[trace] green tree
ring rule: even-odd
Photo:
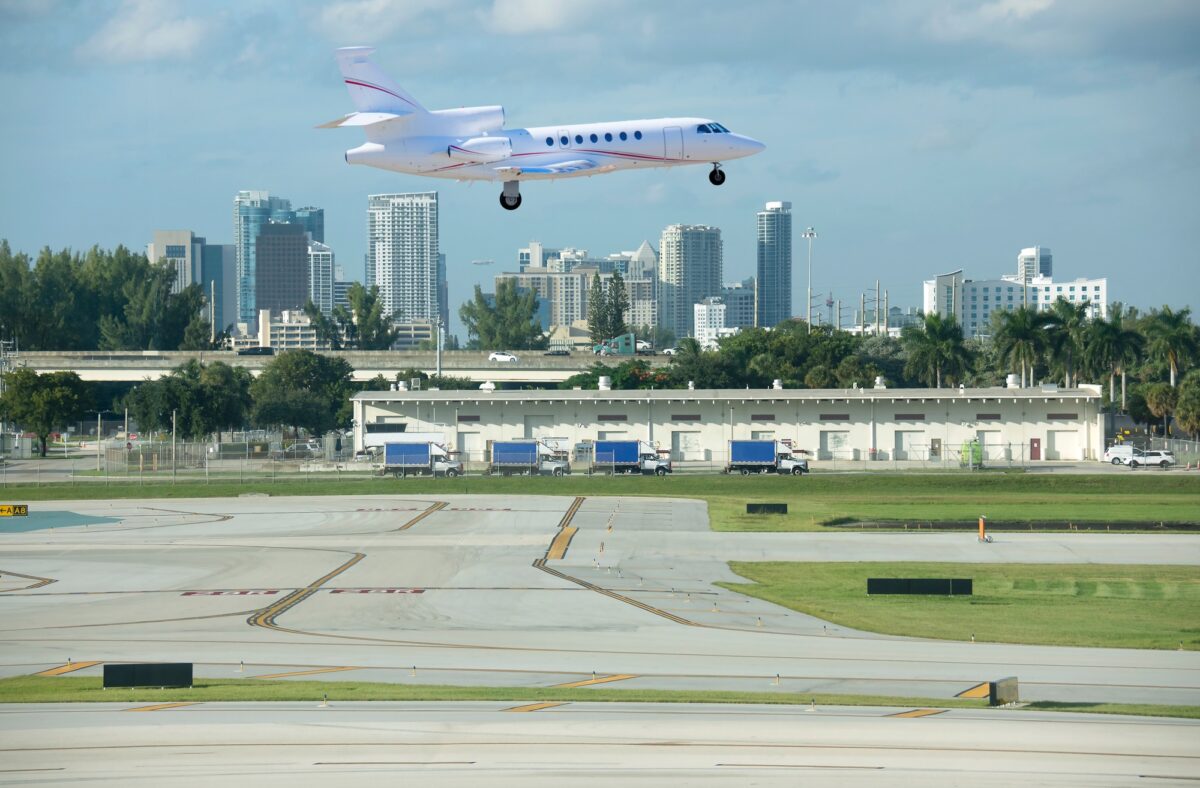
[[[667,348],[673,347],[676,341],[677,337],[670,329],[660,326],[656,326],[643,325],[635,328],[634,333],[640,339],[648,340],[654,348],[660,351]]]
[[[1193,370],[1184,376],[1179,386],[1179,394],[1175,407],[1174,415],[1177,426],[1196,439],[1200,439],[1200,370]]]
[[[630,329],[626,321],[626,316],[630,307],[628,295],[624,280],[619,272],[614,272],[607,286],[607,310],[609,338],[615,337],[630,333]]]
[[[222,430],[244,425],[250,405],[251,375],[246,369],[218,362],[205,365],[191,359],[157,380],[147,380],[136,387],[125,397],[125,403],[141,429],[150,431],[170,429],[174,415],[176,434],[192,440],[199,440],[216,432],[219,441]]]
[[[73,372],[57,372],[42,374],[28,368],[20,368],[5,375],[5,391],[0,400],[0,409],[7,414],[7,418],[38,437],[41,457],[47,456],[47,439],[51,432],[77,420],[94,405],[90,387]]]
[[[546,346],[547,340],[540,325],[536,320],[537,306],[537,294],[531,290],[520,292],[514,280],[503,280],[497,283],[494,303],[490,303],[479,286],[475,287],[473,299],[460,306],[459,314],[467,330],[469,339],[468,347],[485,350],[507,350],[540,349]]]
[[[250,415],[252,422],[262,427],[291,426],[296,436],[301,427],[313,435],[320,435],[336,428],[348,427],[351,416],[350,396],[358,390],[351,377],[353,369],[345,359],[316,354],[305,350],[288,350],[273,358],[249,387],[253,403]]]
[[[597,344],[614,337],[610,332],[611,321],[610,310],[610,301],[605,290],[604,284],[597,270],[593,275],[589,289],[587,318],[589,334],[593,343]]]
[[[1121,410],[1126,411],[1127,393],[1127,369],[1140,358],[1145,345],[1145,337],[1125,320],[1130,314],[1119,301],[1110,305],[1108,319],[1096,319],[1090,324],[1085,345],[1089,363],[1097,370],[1107,370],[1110,375],[1109,400],[1115,402],[1115,378],[1119,375],[1121,379]]]
[[[1167,436],[1168,418],[1175,409],[1179,392],[1171,385],[1159,382],[1148,385],[1144,393],[1146,405],[1151,414],[1157,418],[1163,419],[1163,436]]]
[[[1051,362],[1063,373],[1064,387],[1069,388],[1077,384],[1076,366],[1084,353],[1083,348],[1088,322],[1088,302],[1071,302],[1059,297],[1052,305],[1049,311],[1042,314],[1048,337],[1047,348]]]
[[[385,314],[377,285],[367,288],[359,283],[353,283],[346,293],[350,307],[348,311],[340,307],[335,310],[335,319],[341,326],[344,336],[353,335],[354,339],[348,346],[363,350],[386,350],[392,347],[399,335],[399,330],[393,325],[394,315]]]
[[[318,342],[326,345],[332,350],[343,350],[343,330],[336,319],[322,313],[310,298],[303,308],[304,313],[310,320],[314,328]],[[334,309],[334,315],[343,314],[347,322],[352,322],[348,313],[340,306]]]
[[[1032,380],[1034,366],[1047,347],[1047,335],[1044,329],[1046,323],[1036,311],[1025,307],[993,313],[993,338],[997,352],[1010,369],[1019,368],[1022,389],[1027,386],[1027,380]],[[1028,368],[1029,377],[1025,376]]]
[[[906,326],[902,329],[901,340],[908,354],[905,370],[906,374],[913,375],[929,385],[941,388],[944,379],[952,382],[960,379],[971,367],[971,354],[965,345],[962,330],[954,316],[943,317],[935,313],[925,315],[923,324]]]
[[[1161,310],[1152,311],[1145,322],[1145,332],[1148,338],[1148,351],[1150,355],[1166,363],[1169,369],[1171,387],[1175,386],[1178,373],[1197,356],[1200,345],[1196,327],[1190,319],[1191,309],[1186,307],[1177,311],[1172,310],[1169,306],[1164,305]]]

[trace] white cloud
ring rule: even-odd
[[[125,0],[115,15],[78,48],[77,52],[81,57],[117,63],[174,59],[186,59],[196,52],[210,30],[210,23],[203,19],[179,16],[174,3],[169,0]]]
[[[960,41],[980,38],[987,39],[1001,39],[1008,36],[1017,35],[1028,22],[1052,7],[1056,0],[994,0],[974,8],[964,9],[950,8],[931,17],[927,26],[928,31],[935,39],[947,41]]]
[[[378,43],[381,39],[405,26],[410,26],[431,10],[444,9],[451,4],[442,0],[344,0],[327,6],[318,13],[315,20],[315,27],[331,39],[342,45]]]
[[[593,0],[494,0],[491,10],[485,21],[488,28],[494,32],[505,34],[523,34],[557,32],[565,30],[583,21],[597,5]]]

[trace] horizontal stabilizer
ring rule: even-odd
[[[363,127],[400,119],[413,114],[413,111],[405,112],[358,112],[352,113],[340,118],[319,125],[315,128]]]
[[[549,164],[529,166],[508,166],[495,168],[497,172],[503,175],[541,174],[563,174],[597,168],[597,164],[593,161],[585,159],[575,159],[566,161],[556,162]]]

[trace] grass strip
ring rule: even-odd
[[[1049,645],[1157,649],[1200,649],[1200,568],[1189,566],[1067,564],[997,564],[832,562],[822,563],[780,562],[730,562],[731,569],[752,583],[717,583],[724,588],[756,597],[850,628],[895,635],[940,639]],[[866,578],[973,578],[973,596],[867,596]]]
[[[330,701],[492,701],[526,703],[547,701],[582,702],[750,704],[809,706],[868,706],[909,708],[921,707],[987,709],[987,700],[816,693],[585,688],[502,687],[401,684],[345,681],[273,681],[249,679],[198,679],[192,689],[103,689],[100,677],[54,677],[20,676],[0,679],[0,703],[160,703],[186,701],[201,702],[320,702],[326,695]],[[1038,702],[1026,706],[1037,710],[1200,718],[1200,707],[1139,704],[1101,704]]]
[[[230,497],[248,493],[272,495],[423,495],[454,494],[634,496],[693,498],[706,500],[714,531],[819,531],[823,523],[887,520],[974,522],[983,513],[994,522],[1064,521],[1127,522],[1200,522],[1200,475],[1152,473],[1130,474],[899,474],[871,473],[801,477],[679,476],[660,478],[574,475],[560,479],[545,477],[462,477],[454,479],[333,478],[307,474],[302,478],[237,482],[228,480],[164,482],[143,485],[133,482],[29,485],[10,484],[0,488],[0,498],[7,502],[65,500]],[[788,503],[787,515],[746,515],[744,504],[750,500]]]

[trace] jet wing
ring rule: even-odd
[[[536,165],[526,165],[516,166],[508,165],[496,168],[497,172],[505,176],[536,175],[556,175],[573,173],[590,170],[605,172],[616,168],[611,165],[600,166],[595,160],[575,158],[548,162],[544,161]]]
[[[397,111],[395,112],[355,112],[342,117],[317,126],[316,128],[361,127],[369,126],[403,118],[414,113]]]

